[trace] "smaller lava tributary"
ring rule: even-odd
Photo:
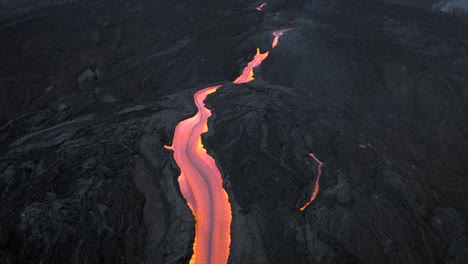
[[[317,177],[315,182],[314,189],[312,193],[312,195],[308,202],[299,209],[302,211],[304,211],[315,199],[319,191],[319,183],[320,177],[322,173],[322,169],[323,163],[312,153],[310,153],[309,156],[311,156],[318,165],[317,170]]]
[[[232,217],[231,207],[227,193],[223,187],[223,182],[221,174],[213,158],[207,152],[202,143],[201,135],[208,131],[208,120],[212,112],[204,106],[204,101],[208,95],[216,92],[221,85],[217,85],[201,89],[194,94],[194,101],[198,110],[196,115],[178,123],[175,129],[172,146],[165,146],[174,152],[174,158],[181,171],[178,180],[181,192],[193,214],[195,219],[195,238],[193,246],[193,254],[189,264],[218,264],[227,263],[229,255],[231,238],[230,233]],[[269,52],[262,53],[257,48],[257,53],[244,69],[241,75],[232,83],[241,84],[254,80],[254,68],[260,65],[268,56]],[[311,198],[300,210],[304,210],[315,198],[319,189],[319,181],[322,163],[313,154],[309,154],[318,164],[318,175],[315,183],[315,187]],[[273,32],[274,37],[272,48],[276,47],[279,38],[283,33],[293,29],[290,28]],[[257,8],[259,10],[267,4],[265,3]]]
[[[265,2],[261,4],[256,8],[258,11],[262,11],[262,9],[268,4]]]

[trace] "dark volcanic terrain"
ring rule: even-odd
[[[466,14],[430,11],[435,1],[419,1],[416,7],[376,0],[328,0],[272,1],[260,12],[255,9],[261,2],[243,0],[223,1],[95,0],[63,1],[21,1],[14,5],[4,0],[0,5],[0,132],[0,264],[33,263],[55,264],[70,263],[188,263],[192,254],[194,219],[180,192],[177,179],[180,172],[171,152],[163,147],[170,144],[177,123],[195,114],[193,92],[212,84],[225,84],[204,102],[213,112],[203,143],[221,171],[232,208],[231,246],[229,263],[305,264],[310,263],[433,263],[468,264],[468,22]],[[263,52],[271,49],[272,31],[292,27],[296,29],[284,34],[263,64],[255,69],[255,81],[237,86],[231,83],[259,48]],[[318,197],[305,211],[298,210],[311,197],[318,164],[309,155],[312,151],[324,164]]]

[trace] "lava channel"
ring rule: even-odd
[[[280,30],[273,32],[274,38],[274,39],[272,43],[272,48],[275,48],[276,47],[278,43],[279,37],[283,35],[283,33],[294,29],[295,28],[290,28],[286,29]]]
[[[262,11],[263,7],[264,7],[268,4],[265,2],[263,3],[256,8],[258,11]]]
[[[310,153],[309,156],[311,156],[315,161],[318,164],[317,171],[318,174],[316,179],[314,189],[311,197],[307,203],[299,209],[302,211],[304,211],[315,199],[319,191],[319,183],[320,177],[322,173],[322,169],[323,163],[312,153]]]
[[[260,51],[257,47],[257,52],[253,59],[252,59],[244,69],[242,73],[233,83],[238,84],[246,83],[251,81],[254,80],[253,74],[253,69],[258,66],[268,57],[269,53],[269,51],[268,51],[264,53],[260,53]],[[274,31],[273,34],[275,37],[272,43],[272,48],[275,48],[278,43],[279,37],[283,35],[283,33],[294,29],[295,28],[287,28],[289,29],[277,30],[279,31]]]
[[[211,111],[204,106],[204,100],[210,94],[215,92],[221,86],[212,86],[197,91],[194,96],[194,100],[198,110],[195,116],[182,121],[176,126],[172,146],[165,147],[174,151],[174,158],[180,169],[181,173],[178,179],[181,191],[189,206],[194,216],[196,222],[195,227],[195,239],[193,247],[193,255],[189,264],[204,264],[209,263],[216,264],[227,263],[229,254],[230,240],[230,228],[232,219],[231,208],[228,198],[227,192],[223,189],[222,182],[222,176],[215,163],[214,159],[208,155],[201,141],[201,134],[208,131],[207,119],[211,116]]]
[[[253,59],[248,64],[244,69],[243,72],[233,83],[238,84],[246,83],[251,81],[254,80],[253,73],[253,69],[262,63],[262,61],[266,59],[268,56],[269,52],[266,52],[262,54],[258,48],[257,47],[257,52]]]
[[[207,154],[201,140],[201,134],[208,131],[207,121],[212,112],[204,106],[204,101],[208,95],[214,93],[221,85],[201,89],[195,93],[194,98],[198,111],[195,116],[179,122],[175,129],[172,146],[166,146],[166,148],[174,151],[174,158],[181,172],[178,179],[181,192],[193,214],[196,222],[195,227],[195,238],[193,246],[193,254],[189,264],[218,264],[227,263],[230,250],[230,234],[232,218],[231,207],[227,193],[222,186],[223,180],[213,158]],[[241,84],[254,80],[253,69],[261,64],[268,56],[269,52],[261,53],[257,48],[257,53],[244,69],[241,75],[232,83]],[[282,33],[292,29],[288,29],[275,36],[275,42],[278,43],[278,38]]]

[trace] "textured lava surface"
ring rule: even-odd
[[[204,101],[208,95],[214,93],[221,85],[201,89],[194,94],[194,101],[198,110],[196,115],[180,122],[175,129],[172,146],[166,148],[174,151],[174,158],[178,165],[181,171],[178,180],[181,192],[193,214],[196,222],[195,227],[195,236],[193,248],[194,253],[191,259],[190,263],[196,264],[201,263],[227,263],[229,254],[230,238],[230,227],[232,218],[231,209],[227,194],[223,187],[222,177],[212,157],[208,155],[201,141],[201,134],[208,132],[207,120],[211,115],[211,111],[204,106]]]

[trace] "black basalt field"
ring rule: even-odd
[[[125,263],[165,264],[170,263],[188,263],[192,255],[195,221],[180,191],[177,179],[180,172],[171,152],[163,147],[170,145],[177,123],[194,115],[193,94],[201,88],[217,84],[224,85],[204,101],[213,114],[208,122],[209,132],[202,136],[203,144],[221,172],[232,209],[231,242],[229,263],[314,264],[331,263],[377,263],[466,264],[468,260],[468,5],[465,1],[346,0],[269,1],[262,11],[255,10],[263,1],[237,0],[162,1],[158,0],[0,0],[0,264]],[[255,81],[239,85],[231,83],[254,55],[257,47],[263,52],[271,50],[267,58],[255,71]],[[323,163],[319,195],[303,212],[299,210],[310,198],[317,175],[317,164],[308,153],[314,153]],[[273,30],[295,28],[282,35],[276,48],[271,49]]]

